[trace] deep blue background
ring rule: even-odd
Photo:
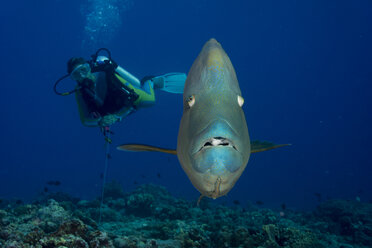
[[[213,36],[221,43],[235,67],[245,102],[244,108],[251,138],[284,143],[293,143],[292,147],[252,155],[247,168],[232,191],[221,202],[238,199],[242,202],[261,200],[268,206],[277,207],[283,202],[293,208],[310,208],[318,204],[314,193],[321,193],[323,197],[354,199],[358,196],[363,202],[372,200],[371,172],[372,130],[372,85],[372,2],[368,0],[346,1],[258,1],[229,1],[215,0],[161,1],[137,0],[121,13],[122,26],[105,46],[111,50],[114,58],[121,66],[140,78],[148,74],[158,74],[176,71],[187,72],[206,41]],[[99,196],[102,184],[100,177],[104,164],[104,140],[98,129],[84,127],[80,122],[74,96],[61,97],[54,94],[52,88],[55,81],[66,72],[66,61],[73,56],[88,56],[96,51],[81,47],[86,16],[81,12],[81,7],[87,0],[24,1],[3,3],[0,13],[1,82],[0,91],[1,120],[0,175],[0,197],[31,199],[43,190],[45,182],[49,180],[61,180],[60,190],[85,198]],[[118,180],[127,192],[135,188],[134,181],[141,183],[151,182],[166,186],[174,195],[196,200],[199,195],[182,170],[175,156],[152,153],[124,153],[112,149],[108,178]],[[137,142],[175,148],[179,123],[182,113],[182,96],[158,92],[156,106],[139,111],[114,126],[114,146],[122,143]],[[63,85],[67,88],[73,86],[73,82],[66,80]]]

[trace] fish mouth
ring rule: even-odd
[[[212,120],[194,136],[191,142],[192,143],[191,150],[189,154],[192,156],[196,155],[198,153],[203,152],[212,148],[220,148],[224,147],[227,149],[233,149],[239,152],[239,146],[240,146],[238,133],[234,129],[229,122],[221,118]],[[239,141],[236,144],[235,141]]]
[[[230,139],[224,137],[216,136],[218,137],[213,137],[206,140],[199,149],[199,150],[196,151],[196,153],[203,151],[203,150],[215,147],[230,147],[238,151],[238,150],[234,144]]]

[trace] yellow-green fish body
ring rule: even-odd
[[[177,146],[177,155],[182,166],[194,186],[199,190],[202,195],[214,198],[224,195],[229,192],[243,172],[249,159],[251,149],[249,135],[244,113],[242,109],[243,100],[235,71],[229,58],[220,45],[215,39],[211,39],[205,45],[189,71],[185,85],[183,97],[184,110],[180,125]]]

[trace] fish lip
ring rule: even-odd
[[[217,147],[228,147],[232,148],[238,152],[240,152],[240,150],[233,140],[238,137],[237,132],[233,128],[226,120],[222,119],[213,119],[197,134],[195,140],[202,140],[200,141],[196,141],[194,147],[193,145],[194,149],[190,151],[190,155],[193,156],[198,153],[206,149]],[[208,129],[212,126],[218,122],[222,123],[226,126],[228,130],[224,132],[224,135],[219,135],[218,133],[212,134],[214,133],[209,133]],[[226,135],[227,132],[230,135]]]
[[[222,147],[220,146],[226,147],[230,147],[238,151],[233,141],[230,139],[224,137],[216,136],[218,137],[213,137],[206,140],[201,144],[203,144],[194,154],[198,153],[206,149],[209,149],[215,147]]]

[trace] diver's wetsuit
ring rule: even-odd
[[[137,88],[124,79],[117,73],[112,71],[110,72],[94,72],[95,80],[87,79],[83,82],[83,87],[77,91],[76,97],[79,106],[80,118],[83,124],[87,126],[100,126],[99,122],[101,118],[107,115],[115,115],[119,119],[121,119],[135,110],[139,108],[153,105],[155,101],[155,95],[153,87],[150,81],[146,81],[141,88]]]

